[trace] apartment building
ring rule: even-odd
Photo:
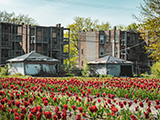
[[[23,32],[23,25],[19,25],[6,23],[0,23],[0,63],[2,66],[5,65],[6,61],[7,60],[14,57],[21,55],[24,53],[23,50],[22,46],[23,42],[22,38]]]
[[[13,58],[17,56],[19,56],[25,53],[30,53],[28,52],[34,51],[43,55],[44,55],[55,58],[59,60],[59,64],[57,67],[58,72],[59,70],[61,65],[63,65],[64,60],[67,59],[69,60],[69,36],[70,32],[69,28],[67,28],[61,27],[61,24],[57,24],[56,26],[35,26],[27,25],[21,24],[23,25],[18,25],[6,23],[0,23],[0,63],[1,65],[5,65],[7,59]],[[63,35],[66,34],[65,36]]]
[[[134,72],[138,74],[138,73],[142,73],[148,71],[149,69],[149,65],[150,61],[149,61],[146,53],[145,52],[144,45],[145,47],[146,43],[139,33],[135,31],[128,30],[126,31],[116,30],[116,28],[115,26],[113,30],[101,31],[93,31],[85,32],[83,31],[79,32],[79,68],[83,68],[87,61],[88,62],[108,55],[112,56],[126,60],[131,61],[134,63]]]

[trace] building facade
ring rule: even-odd
[[[24,53],[23,50],[22,46],[23,42],[22,35],[23,37],[23,25],[19,25],[6,23],[0,23],[0,63],[1,65],[5,65],[6,61],[7,60],[14,57],[21,55]]]
[[[57,67],[58,72],[59,70],[61,65],[63,65],[64,60],[67,59],[69,60],[69,36],[70,32],[69,28],[67,28],[61,27],[61,24],[57,24],[56,26],[48,26],[50,27],[44,26],[39,26],[23,25],[25,24],[20,25],[5,23],[0,23],[0,65],[4,65],[6,64],[6,60],[22,55],[29,52],[34,51],[43,55],[44,55],[58,59],[60,63],[59,64]],[[65,36],[63,35],[66,34]]]
[[[118,30],[117,31],[115,26],[113,30],[101,31],[79,32],[79,68],[84,68],[85,63],[89,62],[90,61],[95,60],[108,55],[130,61],[132,61],[134,65],[134,72],[138,74],[138,73],[142,73],[148,71],[149,69],[149,64],[150,62],[146,53],[145,52],[144,45],[145,47],[146,43],[139,33],[134,31],[129,30],[125,31]]]

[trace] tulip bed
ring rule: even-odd
[[[92,119],[101,120],[99,119],[114,120],[128,120],[151,119],[160,119],[160,111],[159,113],[160,105],[160,95],[159,91],[160,87],[160,79],[129,78],[79,78],[68,78],[0,78],[0,120],[44,120],[48,119],[55,120],[64,120],[68,119],[79,120],[83,119],[85,120]]]

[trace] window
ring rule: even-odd
[[[81,63],[82,67],[83,65],[83,60]]]
[[[106,53],[108,54],[109,53],[109,49],[107,47],[106,49]]]
[[[100,44],[104,44],[104,35],[100,35]]]
[[[119,42],[118,41],[118,37],[116,33],[115,38],[115,43]]]
[[[104,54],[104,48],[101,47],[100,50],[100,56],[103,56]]]
[[[83,53],[83,48],[81,51],[82,55]]]
[[[110,42],[109,41],[109,37],[110,36],[106,35],[106,43]]]
[[[115,47],[115,56],[116,58],[118,54],[117,47]]]

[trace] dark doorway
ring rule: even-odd
[[[132,66],[121,66],[121,71],[120,76],[133,76],[132,71]]]

